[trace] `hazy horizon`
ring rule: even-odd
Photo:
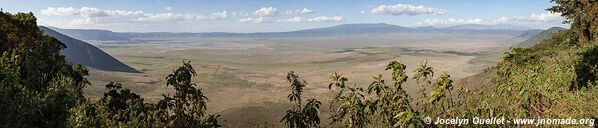
[[[107,30],[112,32],[123,33],[158,33],[162,32],[167,33],[238,33],[242,34],[261,33],[273,33],[292,32],[306,30],[314,29],[327,28],[333,27],[341,25],[345,25],[366,24],[382,24],[393,25],[401,27],[414,28],[421,28],[430,27],[438,29],[450,28],[459,26],[464,25],[477,25],[488,26],[492,26],[494,25],[472,24],[462,24],[446,26],[410,26],[412,27],[406,26],[402,26],[393,24],[383,23],[353,23],[349,24],[340,24],[336,25],[326,26],[311,28],[306,28],[294,30],[280,31],[274,31],[252,32],[240,32],[232,31],[228,32],[218,31],[194,32],[186,31],[115,31],[110,29],[96,28],[64,28],[53,26],[44,26],[46,27],[62,29],[75,30]],[[496,28],[490,28],[485,30],[512,30],[518,31],[533,30],[546,30],[555,27],[568,28],[569,26],[568,25],[564,26],[548,26],[548,28],[533,28],[525,26],[516,25],[510,24],[497,24],[497,26],[502,26],[500,25],[507,26],[511,25],[516,26],[525,27],[527,28],[520,28],[516,29],[508,28],[504,29]],[[484,30],[485,29],[478,29],[480,30]],[[43,26],[45,25],[40,25]]]

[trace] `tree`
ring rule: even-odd
[[[196,73],[189,61],[183,63],[183,65],[177,69],[171,74],[166,77],[167,82],[167,86],[173,86],[176,92],[173,96],[163,95],[164,99],[159,102],[158,105],[163,108],[167,108],[173,114],[169,116],[169,120],[168,124],[173,127],[181,128],[192,127],[221,127],[217,123],[217,116],[210,115],[206,120],[200,120],[204,115],[207,108],[206,100],[208,100],[207,98],[200,89],[195,88],[197,85],[191,81],[192,76],[196,76]]]
[[[106,104],[108,109],[108,114],[109,112],[108,118],[120,122],[127,122],[132,119],[130,119],[125,115],[125,111],[130,107],[136,104],[138,104],[143,103],[143,99],[138,95],[134,93],[133,93],[128,89],[124,88],[123,89],[121,84],[119,83],[110,82],[110,83],[106,85],[107,92],[103,94],[105,95],[104,96],[101,100],[101,102]]]
[[[453,86],[452,84],[453,80],[451,80],[450,75],[444,72],[437,80],[433,85],[434,89],[430,93],[428,97],[425,97],[428,99],[428,103],[433,105],[433,107],[432,108],[428,107],[424,107],[427,109],[434,109],[432,110],[426,110],[428,115],[432,116],[441,117],[439,116],[450,117],[454,117],[457,115],[454,112],[455,107],[454,102],[451,96],[451,91],[453,90]]]
[[[287,126],[291,128],[298,128],[317,127],[320,122],[319,113],[319,109],[321,102],[313,98],[306,100],[307,104],[303,107],[301,100],[301,96],[303,91],[303,87],[306,87],[306,82],[299,80],[299,76],[292,71],[287,73],[287,80],[291,85],[291,94],[287,95],[290,102],[294,102],[293,108],[287,111],[285,116],[281,120],[282,123],[284,121]]]
[[[200,89],[196,88],[196,84],[191,82],[191,78],[197,74],[189,62],[184,62],[182,66],[175,70],[171,74],[166,77],[167,82],[167,86],[173,86],[176,92],[174,95],[163,95],[164,99],[155,104],[151,103],[144,103],[140,95],[135,94],[128,89],[122,87],[120,83],[109,82],[106,86],[106,91],[102,99],[94,103],[89,100],[70,110],[71,114],[69,122],[69,127],[171,127],[182,128],[193,127],[210,128],[221,127],[218,123],[218,118],[221,115],[212,115],[204,116],[207,109],[206,103],[207,97],[204,96]]]
[[[71,115],[68,122],[70,127],[84,128],[85,127],[166,127],[168,114],[166,110],[160,108],[154,104],[148,103],[143,103],[143,99],[138,95],[125,88],[124,89],[120,83],[109,82],[106,86],[106,91],[102,99],[95,101],[88,100],[75,107],[70,110]]]
[[[557,4],[549,8],[546,10],[557,13],[561,13],[561,15],[567,19],[564,23],[571,23],[571,27],[578,35],[580,45],[581,44],[591,43],[598,35],[598,2],[595,0],[551,0],[551,2],[555,2]]]
[[[388,85],[381,74],[372,77],[372,82],[368,85],[367,92],[368,97],[364,96],[363,89],[355,86],[351,87],[345,86],[347,79],[338,73],[331,73],[330,78],[331,78],[329,86],[335,86],[339,89],[331,104],[336,105],[332,110],[332,116],[333,122],[340,122],[347,127],[366,127],[370,126],[377,127],[428,127],[434,125],[425,124],[422,119],[428,116],[446,116],[452,113],[455,109],[453,101],[449,96],[452,89],[452,81],[449,74],[443,73],[433,84],[428,78],[433,76],[434,72],[432,67],[428,67],[425,60],[418,69],[414,70],[415,74],[414,78],[418,83],[422,82],[420,87],[425,88],[425,85],[432,85],[435,89],[431,91],[429,96],[425,94],[424,90],[419,90],[423,97],[420,97],[422,103],[417,109],[411,105],[412,100],[403,88],[403,84],[409,79],[405,71],[406,65],[398,61],[391,61],[387,66],[385,70],[392,70],[391,76],[393,83]]]
[[[386,84],[381,74],[373,77],[373,82],[367,87],[367,93],[371,96],[366,99],[363,93],[363,89],[359,87],[347,87],[344,85],[348,78],[343,77],[337,73],[331,73],[331,84],[341,89],[333,99],[333,104],[339,105],[334,109],[332,118],[334,122],[342,122],[347,127],[366,127],[375,119],[380,122],[373,126],[377,126],[411,127],[424,125],[418,118],[416,112],[410,105],[410,99],[406,92],[401,87],[403,83],[405,83],[408,78],[404,71],[407,67],[398,61],[392,61],[387,66],[386,70],[392,70],[392,76],[393,82],[392,87]]]
[[[417,84],[420,84],[420,88],[419,92],[421,95],[421,97],[425,97],[426,93],[425,92],[425,84],[431,84],[431,81],[427,79],[434,76],[434,73],[433,68],[428,66],[427,64],[427,60],[423,60],[425,61],[420,64],[420,67],[413,71],[415,73],[413,79],[415,79]],[[424,82],[425,83],[420,83],[420,82]]]
[[[354,87],[348,87],[344,85],[340,85],[336,87],[340,88],[340,89],[333,99],[331,108],[333,114],[331,118],[334,121],[331,123],[337,122],[341,122],[345,126],[351,128],[355,127],[359,128],[367,126],[370,122],[369,115],[371,115],[373,110],[372,103],[365,102],[365,98],[363,92],[363,88],[352,86]],[[334,104],[336,104],[336,108],[332,108]],[[343,79],[345,77],[339,76]]]
[[[42,34],[37,25],[35,16],[31,13],[22,13],[12,14],[0,11],[0,97],[0,119],[5,127],[65,127],[68,116],[68,110],[73,107],[78,103],[84,100],[82,89],[90,83],[83,77],[89,73],[81,65],[71,65],[59,51],[67,46],[56,39]]]
[[[373,102],[379,104],[376,104],[376,110],[378,114],[382,117],[384,123],[394,127],[407,127],[422,126],[423,122],[419,119],[418,115],[411,105],[410,106],[411,99],[404,89],[402,88],[402,84],[406,82],[408,78],[405,72],[406,67],[407,66],[398,61],[391,61],[387,66],[385,70],[392,70],[392,78],[394,82],[392,86],[382,86],[383,91],[375,91],[378,93],[375,93],[376,97],[372,98]],[[369,86],[371,87],[376,84],[385,85],[382,79],[382,75],[378,75],[378,77],[374,77],[374,82]],[[368,93],[372,93],[369,90]]]
[[[334,72],[330,74],[330,83],[328,87],[330,89],[332,89],[333,86],[341,88],[345,88],[345,82],[349,80],[345,77],[342,77],[342,75],[336,72]]]

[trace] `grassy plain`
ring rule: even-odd
[[[285,78],[286,72],[293,70],[309,83],[305,90],[304,97],[314,97],[324,102],[322,119],[328,119],[327,112],[327,103],[333,92],[327,88],[328,74],[335,71],[344,74],[350,82],[366,88],[372,76],[382,72],[388,80],[389,72],[383,70],[386,64],[392,60],[400,60],[406,64],[408,71],[413,71],[422,61],[427,60],[429,65],[433,67],[436,73],[447,72],[455,80],[476,74],[484,68],[495,64],[501,52],[521,40],[506,36],[488,35],[464,35],[440,33],[428,33],[424,35],[415,33],[405,34],[365,35],[330,37],[296,38],[154,38],[140,38],[133,42],[90,42],[123,62],[144,72],[135,74],[92,70],[89,79],[93,84],[85,89],[86,95],[92,97],[100,97],[104,91],[104,85],[110,81],[121,82],[126,87],[143,96],[147,101],[154,102],[162,99],[162,94],[174,93],[172,89],[165,86],[165,77],[186,60],[191,61],[198,74],[194,79],[209,99],[208,104],[208,113],[215,113],[222,114],[225,126],[234,127],[250,127],[256,124],[264,124],[276,126],[280,126],[279,120],[287,109],[286,98],[290,90]],[[405,88],[411,96],[415,98],[418,88],[411,79]],[[412,76],[412,72],[407,73]]]

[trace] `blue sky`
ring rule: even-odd
[[[543,29],[555,26],[567,26],[560,23],[564,19],[557,14],[550,13],[544,10],[554,4],[548,1],[536,0],[94,0],[0,0],[0,7],[9,12],[33,12],[38,18],[38,24],[66,28],[82,28],[105,29],[124,32],[153,32],[157,31],[172,32],[265,32],[288,31],[355,23],[385,23],[409,27],[430,26],[441,27],[462,24],[511,24]]]

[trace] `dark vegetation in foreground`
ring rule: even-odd
[[[293,105],[281,119],[288,127],[320,127],[333,126],[356,127],[451,127],[451,125],[442,125],[426,124],[423,119],[427,117],[456,118],[490,117],[521,118],[598,118],[598,88],[598,43],[597,12],[598,4],[591,0],[556,0],[557,5],[547,10],[562,13],[572,25],[571,29],[560,31],[532,48],[515,48],[505,53],[501,62],[494,67],[486,69],[483,73],[496,73],[491,75],[478,75],[493,77],[478,81],[490,81],[477,89],[470,89],[463,87],[455,89],[450,75],[443,73],[439,75],[424,62],[415,71],[415,75],[410,77],[406,75],[406,66],[398,61],[393,61],[388,64],[386,70],[390,71],[391,82],[385,81],[382,74],[375,75],[367,88],[353,84],[339,73],[331,73],[329,88],[336,92],[331,103],[332,124],[320,124],[320,101],[313,99],[303,100],[301,95],[306,84],[293,72],[288,72],[287,79],[291,86],[291,92],[288,97]],[[84,98],[82,90],[89,83],[84,77],[88,71],[79,65],[69,64],[59,51],[66,46],[53,37],[42,35],[37,26],[35,17],[30,13],[21,13],[13,14],[2,12],[0,16],[0,86],[0,121],[4,127],[220,127],[217,120],[219,115],[206,115],[206,103],[208,99],[191,80],[196,73],[190,63],[186,62],[166,77],[167,86],[172,86],[177,92],[172,95],[165,95],[159,103],[145,103],[141,97],[117,83],[108,83],[103,98],[96,100]],[[416,81],[421,88],[420,92],[421,98],[414,100],[403,90],[403,84],[410,79]],[[433,90],[424,90],[430,86]],[[499,127],[499,125],[484,125]]]

